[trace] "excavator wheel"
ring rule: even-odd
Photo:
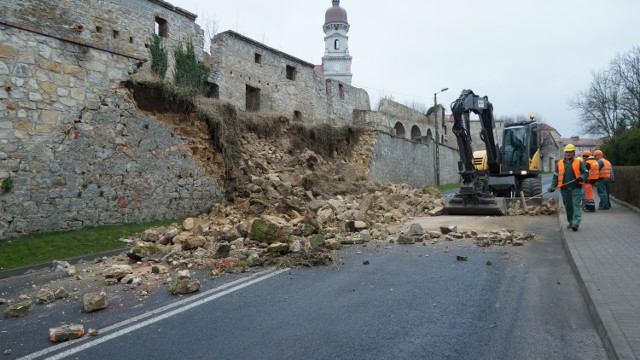
[[[542,193],[542,182],[540,176],[528,178],[522,180],[522,189],[525,197],[532,197],[538,195]]]

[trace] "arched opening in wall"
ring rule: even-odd
[[[168,28],[169,26],[167,20],[164,19],[156,15],[155,20],[155,31],[156,35],[160,36],[165,38],[168,37]]]
[[[208,98],[220,99],[219,98],[219,88],[218,84],[213,83],[209,82],[205,82],[204,87],[204,96]]]
[[[253,87],[249,85],[246,85],[246,111],[254,111],[256,112],[260,110],[260,89]]]
[[[344,85],[343,84],[339,84],[339,93],[340,99],[344,99],[345,95]]]
[[[340,43],[339,39],[335,39],[334,42],[334,48],[335,50],[339,50],[340,48]]]
[[[401,122],[397,122],[394,127],[395,132],[395,136],[404,138],[406,134],[405,129],[402,123]]]
[[[433,140],[434,136],[433,138],[433,134],[430,128],[429,130],[428,128],[427,133],[427,138]]]
[[[418,141],[420,141],[421,137],[422,137],[421,132],[418,126],[417,125],[413,125],[411,129],[411,140]]]
[[[294,117],[293,115],[294,121],[302,121],[302,113],[299,111],[295,110],[294,113]]]

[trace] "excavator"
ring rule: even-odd
[[[459,193],[445,199],[444,211],[448,214],[459,215],[506,215],[508,199],[514,199],[518,196],[532,197],[542,193],[540,162],[540,152],[538,144],[538,128],[533,115],[530,120],[506,124],[503,133],[503,147],[498,146],[492,105],[487,96],[480,97],[471,90],[462,90],[460,97],[451,104],[454,121],[452,131],[456,137],[460,158],[458,168],[461,179]],[[477,114],[481,123],[480,138],[484,144],[485,150],[473,152],[469,113]]]

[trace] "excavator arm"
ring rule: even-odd
[[[493,107],[486,96],[482,97],[478,96],[471,90],[463,90],[460,97],[451,104],[454,121],[452,131],[456,137],[459,151],[460,160],[458,165],[461,182],[460,191],[452,198],[445,200],[445,212],[452,214],[474,214],[483,215],[487,214],[504,215],[506,211],[506,206],[503,199],[499,199],[484,190],[480,183],[478,172],[473,163],[473,154],[469,115],[473,112],[479,116],[481,124],[480,139],[484,142],[487,155],[487,161],[490,174],[500,173],[500,152],[495,137],[495,121],[493,115]]]

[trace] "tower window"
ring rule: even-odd
[[[295,80],[296,72],[296,68],[292,66],[288,65],[286,67],[286,78],[290,80]]]
[[[168,23],[166,20],[156,16],[155,19],[156,24],[155,25],[155,32],[158,36],[163,37],[168,37]]]
[[[343,84],[339,84],[339,95],[340,99],[344,99],[345,95],[344,86]]]
[[[335,39],[334,42],[334,48],[335,50],[339,50],[340,48],[340,43],[339,39]]]
[[[261,62],[262,55],[256,52],[255,54],[254,52],[254,62],[260,64]]]

